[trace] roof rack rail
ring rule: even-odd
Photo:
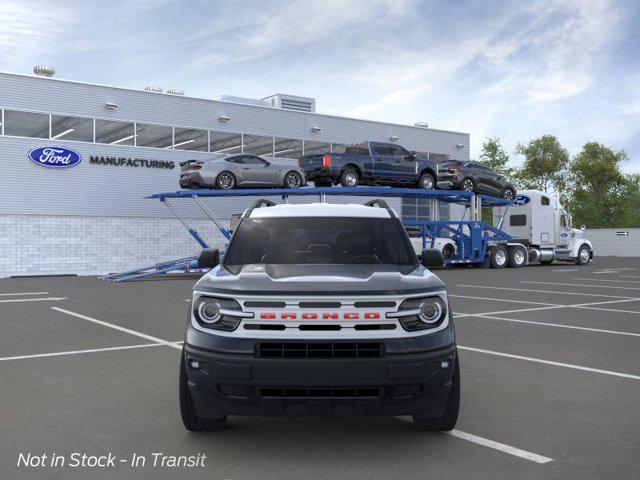
[[[250,207],[246,210],[242,218],[246,218],[250,216],[253,210],[257,209],[255,208],[260,208],[264,206],[267,207],[275,206],[277,204],[267,199],[259,199]]]
[[[375,199],[364,203],[364,206],[384,208],[389,213],[392,218],[395,217],[395,213],[389,206],[386,201],[385,201],[381,199]]]

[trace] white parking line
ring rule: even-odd
[[[535,281],[528,281],[522,280],[518,283],[551,285],[568,286],[580,287],[597,288],[621,289],[624,290],[640,290],[640,287],[625,287],[621,286],[599,285],[580,284],[568,283],[551,282]]]
[[[19,293],[0,293],[0,296],[15,296],[34,295],[47,295],[50,293],[48,292],[23,292]]]
[[[9,299],[4,299],[0,300],[0,303],[14,303],[26,302],[49,301],[58,301],[65,300],[68,298],[60,297],[46,297],[44,298],[31,298]]]
[[[624,373],[598,369],[571,364],[546,360],[532,357],[528,357],[511,354],[476,348],[458,345],[457,349],[465,350],[492,355],[522,360],[537,363],[555,366],[584,371],[631,379],[636,380],[640,380],[640,376]]]
[[[38,354],[7,357],[0,358],[0,361],[5,361],[18,360],[47,357],[62,356],[100,352],[124,350],[151,347],[164,346],[159,343],[151,343],[149,344],[145,344],[125,346],[101,348],[93,349],[58,352]]]
[[[81,350],[68,351],[37,354],[8,357],[0,358],[0,361],[22,360],[26,359],[48,357],[64,356],[82,354],[101,352],[125,350],[152,347],[165,346],[160,343],[151,343],[149,344],[144,344],[101,348]],[[183,342],[179,341],[180,342],[171,342],[181,346]]]
[[[593,307],[596,305],[605,305],[615,303],[633,302],[640,301],[640,298],[633,297],[622,299],[605,301],[575,304],[558,304],[556,305],[552,304],[548,306],[521,309],[505,310],[498,311],[467,314],[467,313],[454,314],[454,318],[475,317],[480,317],[490,315],[496,315],[508,313],[514,313],[527,312],[566,308],[580,308],[614,312],[619,312],[640,313],[632,311],[612,309],[599,307]]]
[[[467,317],[473,317],[491,315],[497,314],[514,313],[526,312],[546,310],[554,309],[567,308],[571,305],[554,305],[552,306],[538,307],[521,309],[505,310],[489,312],[478,313],[468,314],[458,314],[454,313],[454,318]]]
[[[621,275],[618,277],[623,278],[640,278],[640,276],[636,275]]]
[[[504,302],[526,304],[538,305],[549,306],[556,306],[556,304],[540,302],[527,301],[498,298],[481,297],[462,295],[454,295],[450,294],[449,297],[472,299]]]
[[[140,337],[172,348],[181,349],[183,348],[174,343],[149,335],[117,325],[113,324],[67,310],[57,307],[49,307],[53,310],[91,322]]]
[[[586,278],[572,277],[571,280],[588,281],[610,282],[619,283],[627,283],[636,284],[640,283],[640,281],[636,280],[637,281],[629,280],[622,280],[606,279],[596,278],[598,279],[590,278]]]
[[[553,461],[552,458],[547,457],[510,446],[468,433],[454,429],[454,430],[445,433],[454,437],[469,441],[486,447],[501,451],[505,453],[531,461],[536,463],[543,464]]]
[[[523,450],[515,447],[462,431],[454,429],[450,431],[442,433],[483,446],[490,448],[531,461],[542,464],[553,461],[554,459]],[[411,416],[396,416],[395,418],[412,423],[413,421]]]
[[[579,269],[554,269],[553,272],[568,272],[579,271]]]
[[[490,286],[478,285],[458,284],[457,287],[474,288],[487,289],[525,292],[532,293],[544,293],[564,295],[586,296],[593,297],[599,297],[623,299],[636,299],[636,297],[632,297],[615,295],[609,295],[592,293],[576,292],[564,292],[552,290],[541,290],[520,288],[506,287]]]
[[[494,315],[474,315],[473,318],[487,319],[519,323],[554,327],[587,331],[600,333],[615,334],[619,335],[640,337],[640,333],[626,332],[594,328],[560,324],[551,323],[516,319],[493,316]]]

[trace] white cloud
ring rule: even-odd
[[[46,62],[52,51],[57,48],[67,35],[69,28],[76,20],[72,11],[59,3],[37,2],[26,2],[18,0],[1,0],[0,5],[0,60],[4,68],[11,69],[23,65],[25,58],[42,57],[42,63]]]

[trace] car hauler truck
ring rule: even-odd
[[[493,268],[522,267],[531,262],[549,263],[554,260],[573,261],[581,265],[588,263],[593,257],[591,242],[582,238],[583,231],[570,228],[570,217],[554,198],[542,192],[530,191],[520,192],[515,201],[466,191],[361,186],[357,187],[329,187],[289,189],[188,190],[153,194],[147,198],[160,200],[183,225],[200,247],[210,248],[204,238],[172,204],[175,199],[191,199],[213,223],[228,243],[240,217],[231,218],[231,232],[216,215],[214,204],[202,201],[234,197],[281,197],[284,203],[291,197],[318,195],[321,203],[331,196],[357,196],[381,198],[391,197],[428,200],[431,212],[428,219],[401,221],[409,232],[415,253],[420,256],[425,249],[438,249],[445,256],[445,265],[479,265]],[[203,268],[193,256],[158,263],[144,267],[103,276],[104,280],[123,282],[176,272],[200,272]],[[457,206],[463,210],[459,219],[440,220],[440,203]],[[482,208],[493,208],[493,225],[482,220]]]
[[[585,265],[593,259],[593,250],[591,242],[583,238],[585,227],[580,229],[572,228],[572,219],[560,203],[558,198],[538,190],[519,191],[513,205],[509,206],[506,215],[498,209],[493,212],[493,224],[511,237],[509,244],[521,244],[527,248],[529,263],[538,262],[542,264],[549,264],[554,261],[574,262],[579,265]]]

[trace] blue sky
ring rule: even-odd
[[[486,136],[499,136],[510,153],[520,143],[545,133],[556,134],[573,155],[586,141],[595,140],[628,152],[631,159],[623,169],[640,173],[640,1],[507,1],[316,0],[228,1],[56,1],[0,0],[0,70],[29,74],[34,64],[52,64],[61,78],[138,88],[151,84],[182,89],[192,96],[215,98],[222,94],[261,98],[276,92],[315,97],[319,112],[409,124],[425,120],[431,127],[471,132],[471,156],[477,155]]]

